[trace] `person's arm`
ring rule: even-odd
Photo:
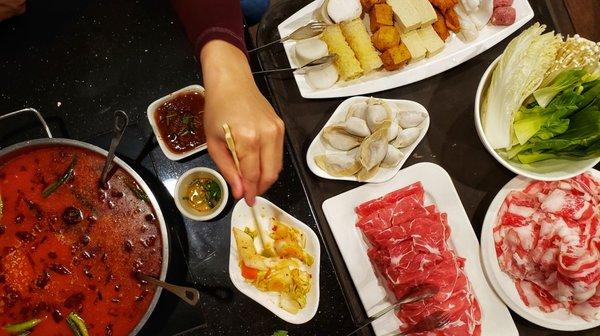
[[[26,9],[26,0],[0,0],[0,22],[6,19],[25,13]]]
[[[256,195],[264,193],[277,179],[282,166],[284,125],[267,100],[262,96],[253,79],[244,46],[242,18],[239,0],[205,0],[201,1],[183,0],[173,0],[174,6],[186,28],[190,40],[194,42],[200,60],[206,93],[205,128],[209,153],[232,188],[232,193],[236,199],[244,197],[249,205],[254,205]],[[233,159],[227,148],[222,127],[225,122],[230,126],[236,143],[238,156],[240,163],[241,176],[237,172]]]

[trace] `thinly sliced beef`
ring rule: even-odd
[[[447,223],[446,213],[438,213],[435,205],[424,205],[424,191],[420,183],[416,183],[360,205],[356,209],[359,219],[356,224],[362,230],[372,247],[368,251],[369,258],[391,291],[397,299],[404,298],[414,286],[425,284],[434,284],[440,289],[435,296],[423,301],[404,306],[398,313],[398,317],[402,323],[401,330],[405,330],[427,316],[442,311],[451,312],[452,321],[442,328],[422,335],[480,335],[481,310],[464,272],[464,259],[458,257],[449,249],[447,241],[450,236],[450,228]]]
[[[528,306],[536,307],[545,312],[550,312],[564,308],[588,320],[600,314],[600,299],[597,295],[600,282],[600,234],[599,225],[600,183],[588,174],[583,174],[571,179],[551,182],[536,181],[531,183],[522,191],[513,191],[506,197],[498,215],[498,221],[493,231],[497,255],[501,269],[512,277],[523,302]]]

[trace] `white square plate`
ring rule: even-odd
[[[314,161],[314,157],[320,154],[323,154],[329,151],[336,152],[340,150],[333,149],[328,145],[323,142],[322,137],[323,129],[328,126],[335,124],[342,123],[345,119],[349,107],[354,103],[366,100],[369,97],[351,97],[342,102],[334,112],[314,139],[309,147],[306,157],[308,167],[317,176],[328,179],[339,180],[358,181],[357,176],[337,177],[329,174],[318,166]],[[427,118],[418,126],[422,131],[414,143],[400,150],[404,156],[395,168],[380,168],[376,175],[366,181],[373,183],[385,182],[395,176],[413,151],[424,137],[429,127],[430,121],[428,111],[420,104],[416,102],[407,100],[385,99],[381,99],[390,104],[395,104],[402,110],[408,110],[421,111],[427,113]]]
[[[516,20],[511,26],[495,26],[488,24],[480,31],[478,37],[473,41],[464,43],[454,33],[447,39],[443,50],[435,56],[409,64],[403,68],[395,71],[374,71],[357,79],[346,82],[339,82],[327,89],[317,90],[310,86],[303,74],[293,74],[303,98],[322,98],[341,97],[372,93],[402,86],[419,81],[438,74],[456,66],[480,54],[506,38],[529,21],[535,15],[527,0],[514,0],[513,5],[516,11]],[[313,12],[322,5],[323,0],[316,0],[303,8],[283,22],[277,27],[281,37],[287,36],[295,30],[313,20]],[[294,54],[295,41],[286,41],[284,47],[291,67],[299,66]]]
[[[448,224],[452,230],[449,241],[452,248],[458,256],[466,258],[465,271],[481,308],[482,316],[481,320],[483,336],[517,336],[518,332],[507,308],[491,289],[486,280],[480,263],[479,246],[477,238],[450,177],[444,169],[432,163],[419,163],[400,171],[393,180],[380,184],[367,184],[326,200],[322,206],[328,222],[367,314],[370,316],[393,303],[386,291],[385,285],[379,280],[367,255],[368,246],[360,229],[355,226],[357,219],[354,208],[362,203],[380,197],[390,192],[420,181],[425,189],[425,204],[435,204],[441,212],[448,214]],[[373,323],[376,335],[390,335],[398,331],[400,323],[392,311]]]
[[[238,252],[233,232],[234,227],[242,230],[246,227],[252,228],[254,221],[251,208],[243,200],[239,200],[232,211],[230,237],[231,235],[229,265],[229,275],[231,280],[237,289],[269,310],[282,319],[290,323],[297,324],[306,323],[314,317],[318,309],[320,296],[319,287],[320,255],[320,246],[318,238],[314,231],[305,224],[282,210],[271,202],[261,197],[257,197],[254,209],[259,221],[263,218],[267,219],[274,217],[278,218],[285,223],[290,225],[300,230],[306,234],[306,244],[305,248],[314,258],[314,262],[309,270],[312,277],[311,288],[307,296],[307,305],[296,314],[290,313],[279,307],[279,294],[270,292],[262,292],[244,279],[241,274]]]

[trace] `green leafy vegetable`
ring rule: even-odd
[[[547,139],[537,137],[533,137],[525,144],[516,146],[507,152],[508,157],[512,158],[516,157],[521,163],[531,163],[552,158],[583,159],[600,156],[600,95],[592,103],[572,114],[568,119],[568,129],[560,134]],[[582,100],[577,106],[581,106]]]
[[[15,324],[9,324],[4,326],[3,329],[7,332],[12,334],[16,334],[23,333],[33,328],[44,320],[46,318],[41,318],[43,319],[34,319],[19,323]]]
[[[519,144],[523,145],[533,137],[537,137],[540,140],[545,140],[562,133],[566,132],[569,126],[569,119],[566,118],[579,109],[578,103],[584,100],[582,96],[570,90],[559,96],[550,103],[546,109],[536,104],[529,108],[521,107],[516,115],[513,127],[515,135]]]
[[[546,27],[537,23],[523,32],[509,43],[492,74],[490,84],[482,102],[482,125],[487,139],[494,149],[510,148],[512,144],[513,122],[516,113],[526,98],[536,90],[544,78],[545,74],[553,63],[558,49],[561,43],[561,38],[552,32],[543,34]]]
[[[89,334],[85,323],[83,319],[77,314],[73,312],[72,312],[67,316],[66,321],[74,334],[72,335],[79,336],[89,336]]]
[[[289,335],[287,331],[282,330],[278,330],[273,333],[273,336],[287,336]]]
[[[547,87],[540,88],[533,93],[534,98],[541,107],[545,108],[556,95],[565,90],[571,90],[578,86],[582,83],[582,79],[587,73],[587,71],[580,69],[574,69],[561,72]]]
[[[46,198],[56,191],[58,188],[68,181],[69,178],[73,175],[75,166],[76,166],[77,162],[77,156],[73,156],[73,158],[71,162],[68,167],[58,180],[53,183],[46,188],[42,191],[42,195],[45,199]]]
[[[148,196],[135,182],[130,180],[126,180],[125,183],[128,188],[133,193],[135,197],[146,202],[150,202],[150,200]]]
[[[214,180],[210,179],[204,183],[203,187],[206,192],[205,197],[206,201],[210,208],[212,208],[216,206],[216,205],[219,201],[221,197],[221,190],[219,186]]]

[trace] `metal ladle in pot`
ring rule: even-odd
[[[195,306],[198,302],[200,298],[200,294],[198,290],[194,288],[174,285],[163,281],[158,280],[150,276],[138,272],[136,275],[140,280],[144,280],[154,285],[161,287],[174,294],[190,305]]]
[[[114,114],[114,132],[111,141],[105,164],[101,175],[100,182],[100,186],[106,189],[108,180],[110,179],[108,175],[112,168],[116,149],[118,146],[129,122],[128,116],[125,112],[121,110],[117,110]]]

